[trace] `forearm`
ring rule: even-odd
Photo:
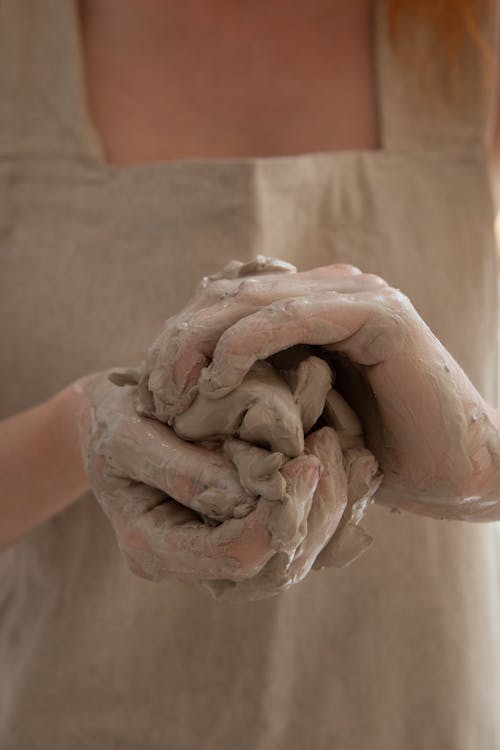
[[[0,548],[59,512],[85,492],[89,487],[82,461],[76,416],[80,398],[72,386],[68,386],[46,402],[0,422]]]

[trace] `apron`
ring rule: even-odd
[[[481,69],[472,49],[456,101],[433,107],[389,44],[383,5],[379,7],[375,34],[382,149],[264,158],[188,159],[122,168],[107,164],[87,111],[76,7],[70,0],[3,0],[0,6],[0,270],[1,361],[0,416],[4,417],[43,400],[80,375],[108,367],[138,364],[166,318],[183,307],[199,279],[234,258],[247,259],[259,253],[281,257],[303,269],[331,263],[352,263],[402,289],[489,402],[496,400],[496,277],[492,203],[485,145],[485,110],[479,105]],[[375,541],[369,552],[348,569],[314,571],[301,583],[277,597],[255,602],[215,602],[208,593],[174,580],[155,585],[132,575],[121,558],[113,532],[90,492],[65,511],[7,548],[0,557],[0,747],[6,750],[348,750],[494,750],[500,748],[500,639],[499,532],[497,526],[435,521],[372,507],[364,525]],[[433,59],[435,83],[441,86],[439,61]]]

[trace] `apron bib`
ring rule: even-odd
[[[122,168],[107,165],[87,112],[75,4],[66,0],[4,0],[0,7],[0,303],[2,345],[0,408],[3,417],[43,400],[75,378],[106,367],[137,364],[167,318],[184,305],[199,279],[234,258],[247,259],[260,253],[287,259],[302,269],[333,263],[352,263],[402,289],[490,403],[496,400],[496,278],[493,214],[484,137],[485,115],[479,104],[480,68],[472,49],[459,100],[433,109],[420,90],[417,76],[403,66],[390,48],[383,5],[379,6],[375,33],[382,148],[378,151],[333,152],[269,158],[192,159]],[[283,595],[258,602],[214,602],[207,593],[176,581],[153,585],[130,574],[118,550],[111,528],[90,492],[61,514],[14,544],[0,555],[0,746],[9,750],[194,750],[423,750],[493,750],[500,747],[500,667],[499,532],[497,526],[434,521],[372,507],[364,525],[375,541],[369,552],[346,570],[318,570]]]

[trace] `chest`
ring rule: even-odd
[[[101,4],[89,0],[81,5],[81,26],[89,107],[109,160],[121,164],[167,160],[186,157],[270,156],[345,149],[378,148],[374,34],[374,15],[371,0],[359,0],[351,5],[334,0],[328,3],[315,1],[309,6],[293,1],[283,11],[283,3],[214,3],[211,12],[203,16],[199,3],[187,2],[183,11],[165,14],[106,15]]]

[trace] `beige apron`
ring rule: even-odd
[[[383,148],[378,152],[339,152],[257,159],[185,160],[119,169],[106,164],[86,111],[75,6],[70,0],[4,0],[0,5],[0,220],[1,416],[6,416],[45,398],[82,374],[110,366],[138,363],[164,320],[184,304],[198,279],[231,259],[262,253],[283,257],[302,268],[350,261],[402,288],[489,401],[496,395],[496,305],[492,205],[484,144],[484,118],[478,105],[479,72],[472,58],[461,101],[436,113],[421,99],[413,77],[393,59],[380,12],[375,40]],[[0,558],[0,747],[4,750],[492,750],[500,748],[500,635],[499,528],[433,521],[372,508],[366,526],[376,540],[371,550],[349,569],[316,572],[281,596],[252,603],[217,603],[206,593],[173,580],[156,586],[130,574],[121,559],[110,527],[91,494],[5,551]]]

